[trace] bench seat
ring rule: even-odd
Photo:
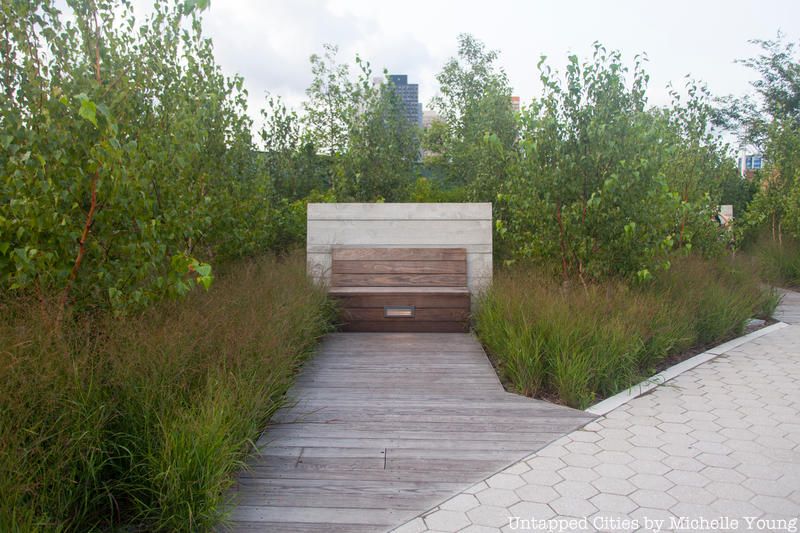
[[[328,292],[338,302],[343,331],[407,331],[430,332],[468,332],[470,304],[470,292],[466,285],[466,255],[464,249],[448,248],[347,248],[334,250],[332,285]]]

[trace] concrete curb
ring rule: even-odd
[[[778,322],[776,323],[722,344],[670,367],[646,380],[600,402],[586,409],[586,412],[600,416],[604,415],[687,371],[743,344],[788,326],[789,324]]]

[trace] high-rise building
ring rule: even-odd
[[[394,86],[397,93],[403,102],[405,109],[405,114],[409,121],[413,124],[420,127],[422,126],[422,106],[419,100],[419,88],[418,84],[408,84],[408,75],[388,75],[388,79]]]
[[[521,100],[519,96],[511,96],[511,102],[512,110],[517,113],[519,113],[521,109]]]

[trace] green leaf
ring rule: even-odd
[[[81,99],[81,105],[79,111],[79,115],[86,120],[92,123],[96,127],[98,126],[96,116],[97,108],[95,103],[87,98],[85,99]]]
[[[205,276],[203,277],[199,277],[197,281],[203,286],[205,290],[209,289],[212,283],[213,279],[211,276]]]
[[[206,277],[211,275],[212,268],[209,264],[201,263],[199,263],[195,268],[195,270],[201,278],[202,277]]]

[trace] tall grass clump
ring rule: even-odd
[[[750,316],[768,316],[774,308],[775,299],[771,291],[762,288],[752,270],[744,263],[725,260],[714,261],[686,258],[648,284],[632,287],[619,281],[608,281],[585,285],[564,285],[536,268],[519,266],[501,270],[496,276],[492,287],[483,298],[476,317],[476,329],[508,386],[523,394],[552,399],[574,407],[584,408],[599,399],[613,394],[652,374],[665,359],[693,347],[720,341],[741,332]]]
[[[325,294],[308,283],[300,256],[283,260],[267,259],[240,262],[226,269],[208,293],[196,292],[184,301],[165,303],[137,316],[124,319],[102,316],[74,319],[59,327],[50,320],[47,310],[31,303],[5,308],[0,323],[3,347],[0,384],[5,392],[0,400],[0,531],[81,530],[121,526],[160,531],[200,531],[212,529],[224,519],[225,493],[267,421],[278,407],[301,362],[332,321]]]
[[[761,238],[748,253],[754,256],[765,279],[775,285],[790,288],[800,287],[800,241],[788,236],[784,236],[781,242],[766,238]]]

